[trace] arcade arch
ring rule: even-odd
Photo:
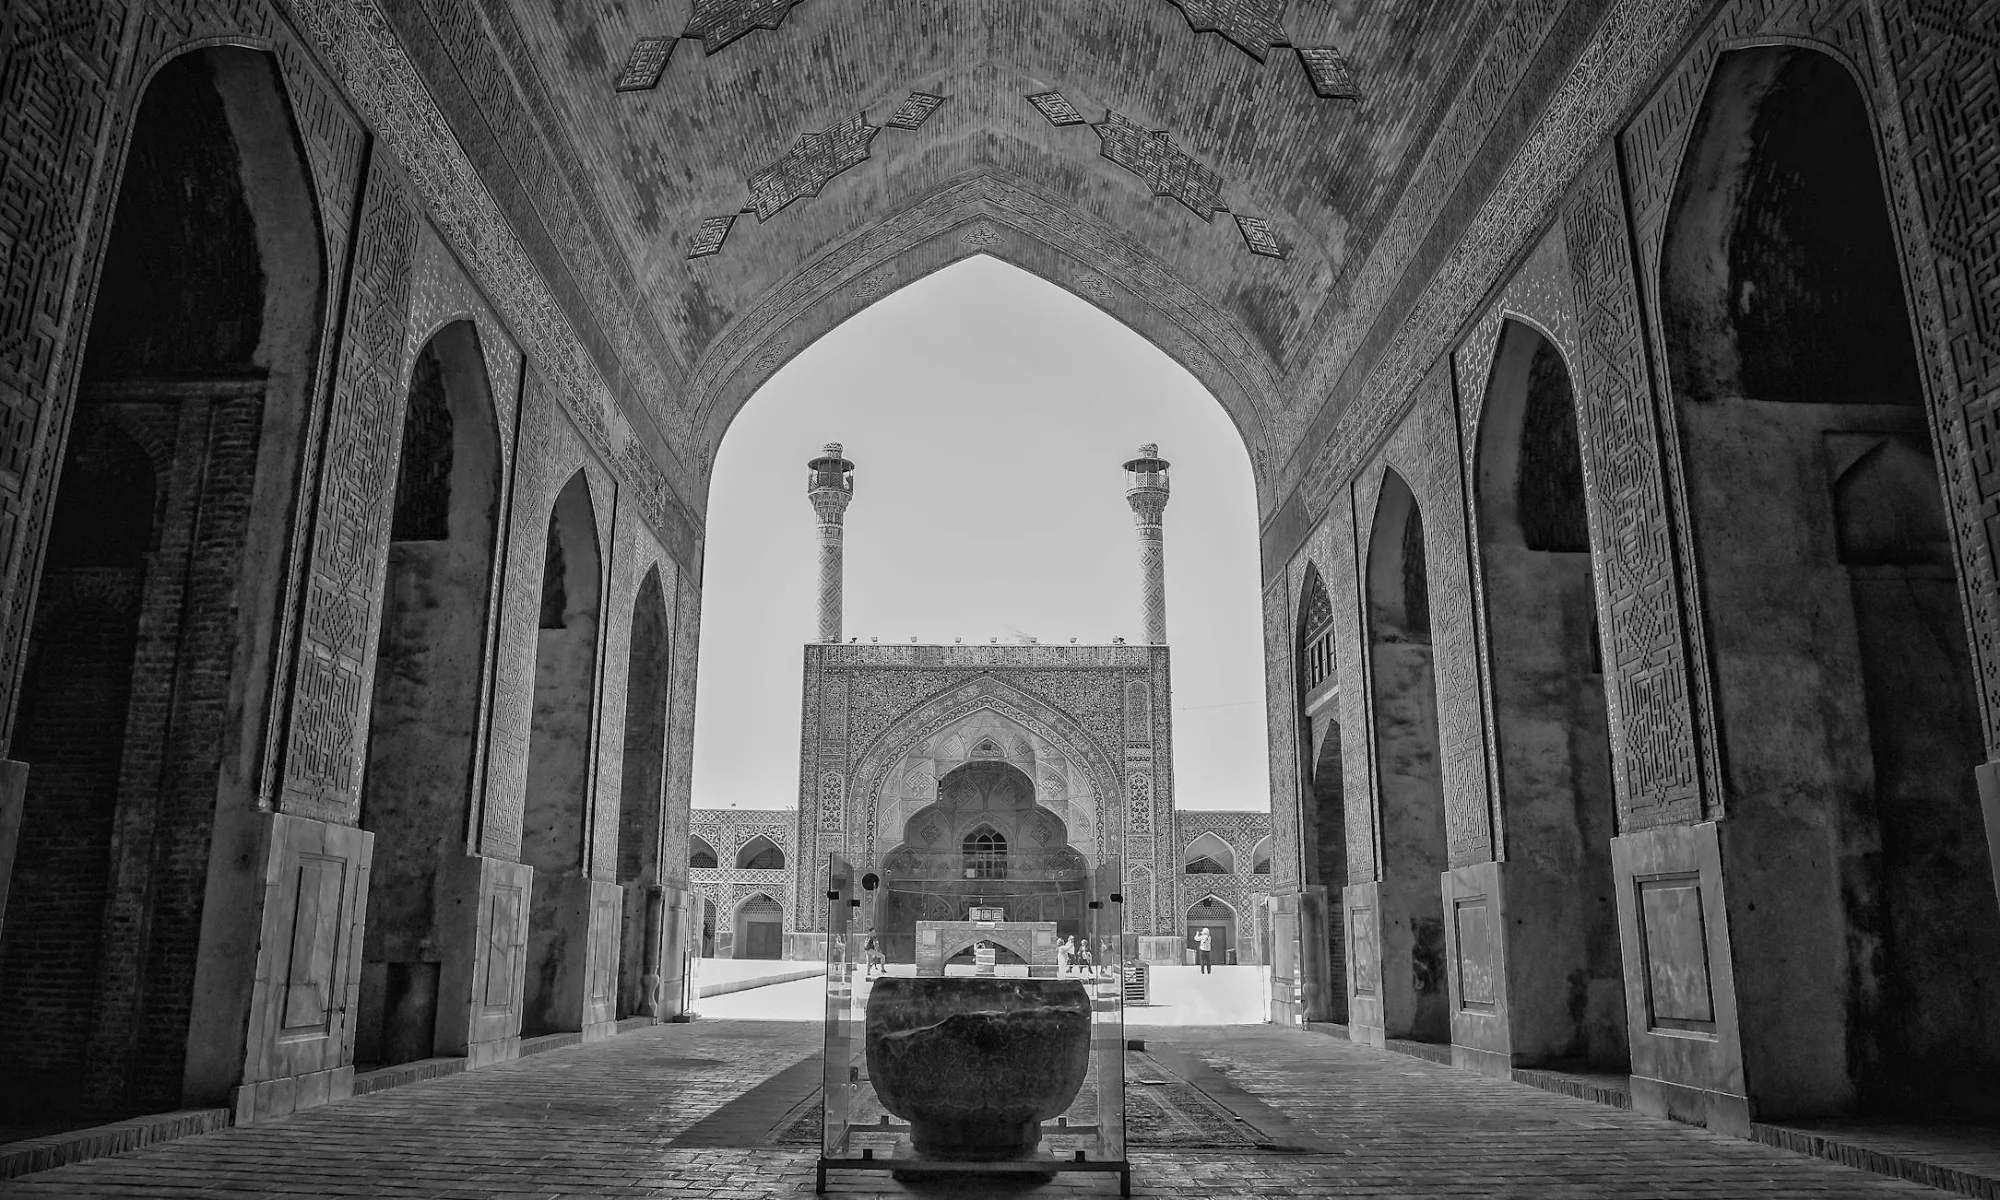
[[[672,651],[669,619],[658,565],[649,568],[634,597],[628,646],[617,846],[616,882],[624,888],[620,945],[618,1017],[654,1014],[660,999],[650,994],[647,978],[658,978],[670,931],[664,922],[664,899],[657,889],[661,879],[661,816],[666,772],[668,703]]]
[[[327,271],[311,173],[275,61],[263,52],[220,46],[172,57],[147,81],[135,115],[81,352],[80,381],[30,628],[11,755],[31,762],[0,943],[0,1052],[7,1060],[0,1110],[31,1110],[38,1121],[62,1114],[122,1115],[176,1108],[198,1086],[188,1068],[188,1037],[212,1001],[193,986],[216,815],[252,809],[256,782],[231,756],[258,743],[269,715],[272,624],[285,574],[282,517],[292,509],[304,418],[318,365]]]
[[[1380,973],[1386,1035],[1436,1043],[1450,1040],[1441,877],[1447,866],[1445,816],[1440,771],[1438,720],[1424,525],[1415,495],[1398,472],[1384,473],[1367,548],[1365,584],[1382,845]]]
[[[1508,924],[1511,1051],[1516,1064],[1563,1062],[1619,1071],[1629,1065],[1625,994],[1610,846],[1616,831],[1609,731],[1575,397],[1568,365],[1554,343],[1523,321],[1504,321],[1482,411],[1474,472],[1476,522],[1490,656],[1502,824],[1512,909],[1531,917]]]
[[[501,480],[500,450],[486,363],[471,321],[448,323],[418,351],[410,373],[393,505],[360,816],[361,827],[375,834],[356,1035],[356,1062],[385,1066],[436,1054],[443,937],[437,901],[445,862],[465,852],[470,830]]]
[[[1801,46],[1770,46],[1727,52],[1717,62],[1680,167],[1659,264],[1660,306],[1713,658],[1730,865],[1731,935],[1738,963],[1757,956],[1736,982],[1746,1070],[1773,1114],[1833,1107],[1980,1105],[2000,1057],[2000,915],[1972,772],[1984,758],[1971,666],[1899,258],[1867,103],[1845,65]],[[1825,1031],[1812,1055],[1790,1054],[1798,1028]]]
[[[521,1033],[528,1036],[581,1028],[586,931],[574,927],[578,910],[588,913],[587,849],[602,571],[598,525],[586,475],[579,470],[562,487],[549,512],[543,569],[521,861],[534,868]]]

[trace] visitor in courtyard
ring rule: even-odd
[[[1212,973],[1212,944],[1210,931],[1204,926],[1198,930],[1195,939],[1195,944],[1197,951],[1197,962],[1202,974]]]
[[[1074,950],[1073,939],[1066,937],[1058,944],[1057,951],[1059,970],[1059,975],[1068,974],[1074,961]]]

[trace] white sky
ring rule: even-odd
[[[1202,385],[1150,343],[1086,302],[1013,266],[979,255],[883,298],[796,356],[751,399],[721,442],[710,495],[693,784],[695,807],[788,808],[797,802],[803,644],[816,635],[817,543],[804,466],[825,442],[840,441],[855,464],[855,498],[847,513],[844,636],[946,643],[1033,635],[1048,643],[1141,638],[1137,557],[1121,464],[1150,440],[1171,463],[1173,496],[1165,515],[1168,629],[1174,689],[1176,807],[1266,810],[1268,793],[1254,488],[1247,453],[1229,417]]]

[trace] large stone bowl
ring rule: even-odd
[[[980,1161],[1032,1156],[1039,1142],[1041,1123],[1067,1110],[1088,1072],[1091,1041],[1091,1002],[1080,980],[964,977],[929,978],[893,977],[876,980],[866,1006],[865,1047],[871,1081],[882,1107],[911,1124],[913,1148],[921,1158]]]

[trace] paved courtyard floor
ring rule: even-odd
[[[794,1098],[780,1093],[810,1074],[819,1031],[813,1023],[705,1019],[694,1024],[661,1026],[473,1072],[400,1087],[275,1121],[194,1137],[0,1183],[0,1195],[25,1198],[360,1197],[546,1200],[556,1197],[671,1197],[716,1200],[812,1195],[815,1157],[809,1145],[754,1143]],[[1187,1197],[1788,1197],[1941,1196],[1940,1192],[1807,1157],[1306,1032],[1265,1026],[1133,1028],[1148,1046],[1138,1073],[1177,1071],[1253,1122],[1289,1127],[1291,1149],[1138,1147],[1133,1153],[1135,1195]],[[898,1185],[884,1175],[834,1174],[828,1194],[1021,1198],[1118,1195],[1115,1176],[1073,1175],[1035,1186],[975,1180]],[[747,1136],[731,1139],[733,1119]]]

